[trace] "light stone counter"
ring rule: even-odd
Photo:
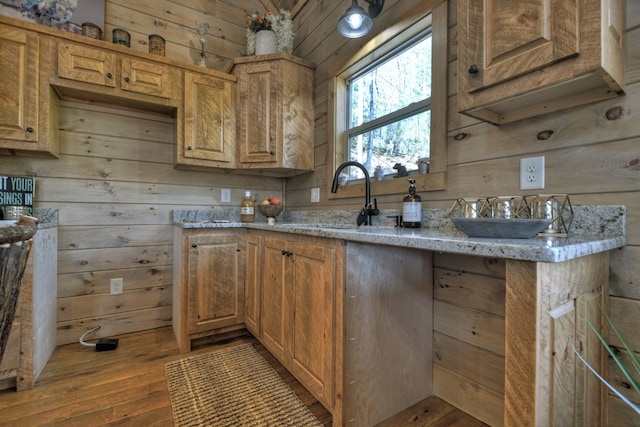
[[[626,210],[624,206],[613,206],[597,207],[574,207],[574,223],[568,237],[544,236],[527,239],[506,239],[472,238],[457,230],[441,211],[434,210],[425,215],[427,226],[419,229],[400,228],[392,226],[386,218],[398,214],[392,211],[380,213],[380,221],[384,224],[379,226],[359,226],[342,222],[346,218],[355,218],[355,213],[329,212],[330,216],[312,216],[315,214],[284,216],[284,220],[295,220],[295,223],[283,222],[271,226],[263,222],[242,223],[228,214],[221,220],[216,211],[174,211],[174,224],[186,228],[236,228],[240,227],[288,233],[308,235],[366,243],[406,247],[443,252],[540,262],[561,262],[626,246],[625,228],[626,224]],[[327,218],[333,218],[334,223],[327,222]]]

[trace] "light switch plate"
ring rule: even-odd
[[[316,188],[311,188],[311,203],[319,203],[320,199],[320,188],[318,187],[314,187]]]
[[[230,201],[230,189],[224,188],[222,188],[221,191],[221,202],[224,203],[229,203]]]
[[[114,278],[110,279],[110,295],[119,295],[123,294],[123,278]]]

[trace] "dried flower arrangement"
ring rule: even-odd
[[[276,36],[278,52],[292,53],[293,48],[294,34],[292,21],[290,12],[282,9],[277,15],[270,12],[261,13],[257,12],[250,13],[245,8],[246,22],[247,46],[247,54],[252,56],[255,52],[255,34],[259,31],[266,30],[270,30],[274,32]]]
[[[22,0],[17,3],[16,0],[9,1],[5,0],[0,2],[3,8],[9,8],[14,10],[22,18],[45,25],[50,26],[67,23],[71,18],[77,7],[78,0]]]

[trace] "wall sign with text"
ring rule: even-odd
[[[25,206],[29,208],[29,214],[32,214],[33,210],[33,201],[35,190],[35,179],[31,177],[3,176],[0,175],[0,206]]]

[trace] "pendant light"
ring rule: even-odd
[[[379,15],[384,5],[384,0],[363,0],[369,4],[369,9],[368,13],[364,11],[364,9],[358,5],[357,0],[353,0],[352,4],[338,22],[337,27],[338,32],[345,37],[350,38],[359,38],[369,33],[373,25],[372,19]]]

